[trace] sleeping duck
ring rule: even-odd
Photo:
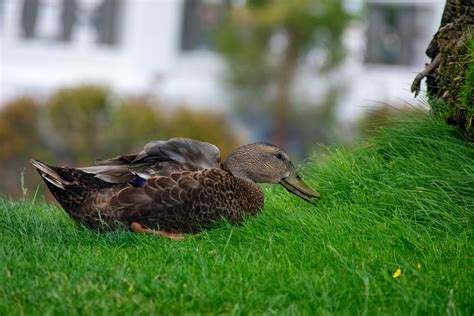
[[[104,227],[113,228],[122,225],[136,232],[153,234],[174,239],[182,239],[184,233],[194,233],[206,228],[219,219],[225,219],[231,222],[238,222],[247,216],[254,215],[264,208],[264,195],[255,183],[279,183],[290,192],[311,203],[313,198],[320,198],[320,194],[311,188],[298,176],[288,154],[278,147],[264,142],[245,145],[236,149],[221,164],[219,149],[212,144],[184,138],[174,138],[167,141],[154,141],[147,144],[141,152],[99,161],[92,167],[76,168],[51,166],[37,160],[31,161],[54,196],[73,220],[88,227],[96,229]]]

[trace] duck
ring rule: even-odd
[[[154,141],[147,143],[141,152],[96,161],[94,166],[74,168],[53,166],[35,159],[30,160],[52,194],[69,216],[77,223],[92,229],[114,229],[121,226],[136,232],[179,240],[184,238],[185,234],[194,234],[211,227],[215,222],[223,219],[233,223],[238,223],[248,217],[258,214],[264,207],[264,195],[257,183],[280,184],[291,193],[308,202],[314,204],[314,199],[320,199],[320,194],[304,182],[297,172],[288,154],[281,148],[266,142],[260,142],[244,145],[231,152],[225,160],[221,162],[219,149],[213,144],[187,138],[173,138],[166,141]]]

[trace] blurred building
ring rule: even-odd
[[[392,106],[421,104],[426,105],[424,101],[416,101],[410,91],[410,86],[414,78],[423,68],[425,63],[430,62],[425,54],[425,50],[439,26],[444,7],[445,1],[439,0],[366,0],[363,10],[363,19],[357,21],[347,30],[344,41],[348,49],[348,56],[342,68],[346,84],[348,88],[345,95],[340,104],[339,111],[341,120],[352,120],[360,116],[367,108],[383,104],[387,104]]]
[[[136,93],[151,91],[167,99],[178,102],[185,101],[191,104],[217,105],[222,96],[218,84],[218,70],[220,63],[216,54],[207,49],[206,24],[216,23],[221,7],[216,1],[207,2],[174,0],[0,0],[1,82],[0,102],[21,93],[32,93],[36,95],[44,95],[57,87],[80,82],[91,82],[104,83],[123,93]]]
[[[184,102],[194,106],[226,107],[229,101],[221,81],[222,61],[213,49],[210,38],[212,27],[218,24],[230,2],[241,6],[246,1],[192,0],[0,0],[0,39],[1,43],[0,86],[0,103],[16,95],[27,93],[42,96],[61,86],[83,82],[104,83],[123,93],[150,92],[169,102]],[[338,82],[345,93],[338,110],[340,120],[353,120],[361,114],[366,106],[378,102],[392,104],[414,101],[409,89],[411,81],[426,61],[424,50],[438,26],[444,5],[443,1],[404,1],[400,0],[368,1],[347,0],[348,8],[356,14],[364,14],[364,18],[357,19],[347,31],[344,40],[348,50],[348,58],[338,70],[324,78],[320,78],[310,67],[305,67],[299,72],[294,93],[298,98],[310,100],[320,98],[328,81]],[[317,51],[308,55],[308,64],[319,62]]]

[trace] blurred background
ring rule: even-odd
[[[93,164],[94,160],[139,151],[147,141],[175,137],[189,137],[213,143],[220,147],[224,157],[235,147],[248,142],[266,140],[281,146],[301,160],[317,151],[317,145],[339,143],[349,145],[392,117],[412,110],[419,105],[408,90],[412,80],[428,60],[423,53],[440,23],[444,1],[360,0],[33,0],[0,0],[0,195],[18,197],[27,191],[34,193],[41,181],[27,161],[33,157],[54,164],[78,166]]]

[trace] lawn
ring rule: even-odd
[[[452,128],[425,113],[419,118],[400,123],[394,128],[381,129],[377,136],[362,143],[354,151],[331,147],[324,156],[306,163],[301,170],[304,179],[322,194],[322,199],[313,206],[291,195],[280,187],[264,186],[266,206],[262,213],[237,226],[224,223],[205,233],[175,241],[121,231],[106,233],[97,233],[75,225],[60,208],[37,197],[35,201],[0,200],[0,315],[91,314],[119,315],[182,314],[373,314],[433,314],[472,315],[474,311],[473,217],[474,213],[474,148]],[[401,274],[393,277],[398,268]]]

